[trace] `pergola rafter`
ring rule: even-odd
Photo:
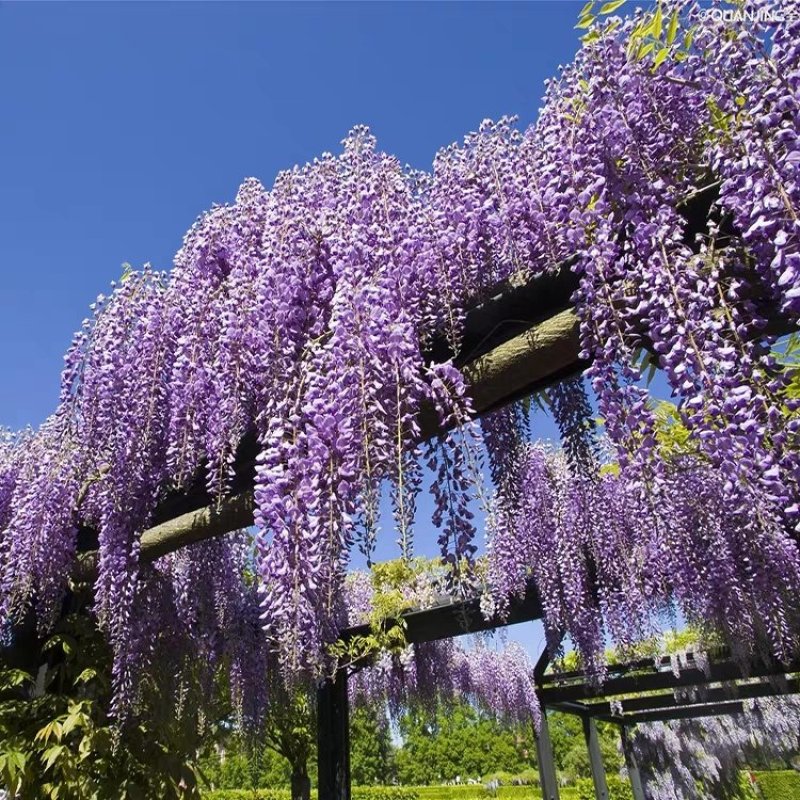
[[[579,322],[570,305],[570,298],[576,286],[576,278],[566,264],[559,272],[537,277],[519,286],[505,285],[491,298],[476,306],[467,314],[460,348],[454,359],[466,377],[475,412],[480,415],[537,391],[578,372],[587,365],[579,356]],[[153,513],[153,526],[141,534],[140,558],[151,561],[185,546],[252,525],[254,508],[253,488],[258,444],[254,434],[247,434],[239,445],[228,496],[216,500],[209,495],[201,475],[193,486],[169,494]],[[83,575],[94,569],[97,533],[85,527],[80,533]],[[433,408],[422,410],[420,421],[422,438],[430,438],[441,430]],[[443,338],[432,343],[428,349],[430,360],[442,360],[455,356]]]
[[[607,800],[608,793],[601,753],[597,741],[596,721],[610,722],[619,726],[623,750],[635,800],[645,800],[638,765],[630,747],[629,731],[637,724],[743,713],[745,700],[794,694],[800,694],[800,661],[784,663],[772,658],[757,658],[745,663],[732,657],[729,651],[723,649],[703,661],[690,651],[677,665],[670,657],[647,658],[608,667],[608,677],[600,686],[581,671],[546,673],[550,659],[547,651],[537,665],[537,691],[543,710],[550,709],[578,716],[582,719],[590,760],[596,796],[600,800]],[[557,800],[557,795],[544,793],[547,800]]]

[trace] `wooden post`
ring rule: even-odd
[[[545,800],[560,800],[558,785],[546,713],[543,707],[541,723],[538,731],[534,729],[537,753],[537,762],[539,771],[542,796]]]
[[[596,800],[608,800],[608,790],[605,772],[599,742],[597,727],[595,720],[591,717],[585,716],[582,720],[585,739],[589,755],[591,769],[595,792]]]
[[[349,720],[348,683],[346,669],[338,669],[333,680],[327,680],[319,686],[317,694],[318,715],[318,800],[350,800]]]
[[[637,761],[633,752],[629,738],[627,729],[624,725],[620,727],[620,732],[623,751],[630,781],[634,800],[645,800],[645,796]]]

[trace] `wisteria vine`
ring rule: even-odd
[[[783,760],[795,754],[800,743],[800,703],[793,697],[744,700],[744,711],[733,715],[644,724],[638,725],[632,737],[632,748],[640,767],[648,798],[655,800],[710,800],[722,797],[738,797],[742,771],[750,758],[758,761]]]
[[[190,629],[213,585],[187,576],[193,567],[174,555],[165,566],[140,564],[139,540],[165,495],[203,484],[215,501],[228,493],[238,450],[248,436],[257,442],[254,579],[261,610],[227,603],[249,645],[234,661],[238,674],[265,662],[264,648],[274,648],[285,677],[319,675],[343,614],[343,583],[351,547],[373,552],[382,482],[389,480],[401,553],[412,552],[416,501],[422,485],[421,457],[432,470],[442,553],[456,578],[469,574],[476,551],[473,503],[481,478],[481,437],[496,490],[489,550],[489,590],[497,609],[533,578],[542,597],[552,644],[568,633],[599,675],[605,634],[627,643],[647,633],[654,614],[677,602],[689,619],[720,629],[745,653],[761,647],[785,659],[798,651],[796,597],[800,587],[798,405],[785,393],[791,374],[775,360],[776,332],[796,327],[800,303],[800,24],[788,0],[784,23],[734,22],[689,2],[663,2],[656,10],[596,21],[574,62],[549,83],[539,120],[522,133],[510,118],[492,122],[436,155],[431,174],[406,170],[361,126],[347,135],[341,152],[280,174],[270,192],[249,178],[232,204],[204,213],[186,235],[169,276],[147,269],[126,274],[108,298],[101,298],[67,354],[59,407],[41,429],[0,440],[0,620],[5,628],[33,609],[45,629],[59,612],[82,530],[96,531],[99,549],[94,611],[115,649],[115,689],[121,710],[135,693],[137,664],[147,663],[149,633],[142,608],[152,603],[152,585],[168,571],[178,616]],[[585,421],[591,405],[578,381],[555,390],[552,399],[565,442],[565,458],[529,443],[524,413],[506,408],[475,428],[469,389],[454,361],[432,359],[435,341],[460,349],[467,309],[502,286],[569,269],[579,277],[574,302],[589,382],[610,444],[605,459]],[[682,458],[666,457],[657,445],[658,424],[642,380],[642,353],[662,367],[692,445]],[[423,447],[420,419],[431,408],[445,433]],[[233,559],[227,539],[186,558]],[[691,228],[689,206],[707,203],[700,229]],[[261,700],[242,701],[243,714],[258,715]]]

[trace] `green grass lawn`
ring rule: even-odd
[[[790,770],[781,770],[768,772],[756,772],[756,779],[764,800],[800,800],[800,773]]]

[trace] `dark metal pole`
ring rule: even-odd
[[[620,729],[621,740],[634,800],[646,800],[644,792],[638,765],[630,743],[628,732],[627,728],[623,724]]]
[[[326,681],[319,686],[317,694],[318,715],[318,800],[350,800],[349,706],[346,669],[338,669],[333,680]]]
[[[546,713],[543,707],[542,712],[541,724],[538,730],[534,729],[534,733],[537,752],[537,761],[539,772],[543,800],[560,800],[558,785]]]
[[[589,756],[595,792],[596,800],[608,800],[609,795],[604,767],[599,742],[597,727],[595,720],[587,716],[582,719],[583,724],[584,734]]]

